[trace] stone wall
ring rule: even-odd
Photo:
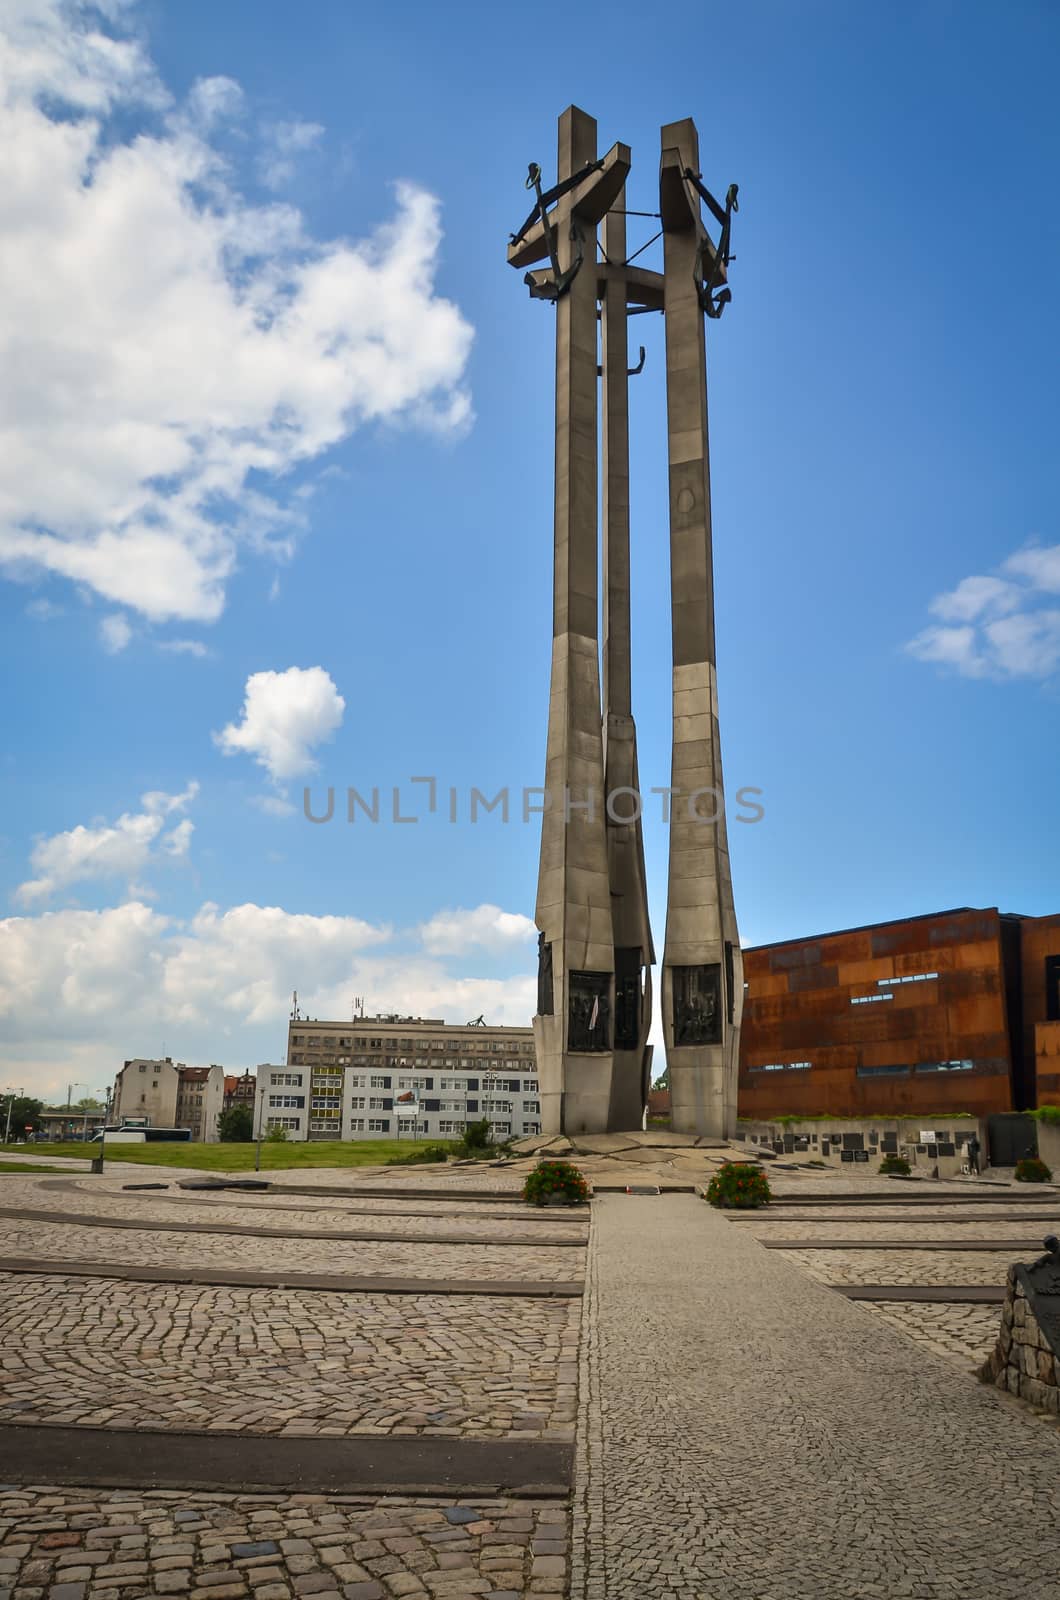
[[[999,1337],[994,1351],[979,1372],[980,1380],[1017,1395],[1036,1407],[1060,1415],[1060,1364],[1039,1324],[1018,1275],[1019,1270],[1014,1264],[1009,1269]]]
[[[1039,1156],[1051,1170],[1055,1181],[1060,1181],[1060,1125],[1039,1120],[1037,1127]]]
[[[974,1133],[980,1141],[980,1168],[984,1167],[987,1144],[986,1122],[972,1116],[937,1113],[931,1116],[888,1118],[810,1118],[800,1121],[781,1122],[740,1118],[737,1129],[737,1140],[755,1147],[764,1144],[776,1153],[792,1155],[804,1161],[817,1160],[850,1173],[876,1174],[882,1155],[892,1153],[904,1156],[918,1176],[930,1177],[936,1169],[941,1179],[959,1175],[966,1161],[965,1143]],[[930,1143],[919,1137],[928,1131],[945,1136]]]

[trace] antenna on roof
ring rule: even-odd
[[[293,990],[292,1003],[291,1020],[295,1021],[300,1020],[300,1014],[298,1004],[298,999],[297,990]]]

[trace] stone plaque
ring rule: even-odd
[[[1016,1272],[1042,1334],[1046,1338],[1055,1357],[1060,1361],[1060,1246],[1054,1236],[1046,1240],[1047,1253],[1031,1266],[1017,1266]]]
[[[616,973],[615,978],[615,1048],[619,1050],[635,1050],[639,1042],[641,1018],[641,952],[639,947],[620,947],[615,950]]]
[[[576,971],[571,970],[569,979],[568,1050],[576,1052],[608,1052],[611,1048],[611,1021],[610,1000],[611,976],[610,972]]]
[[[674,1032],[675,1046],[720,1044],[722,1040],[721,967],[719,963],[672,967]]]
[[[841,1161],[844,1163],[853,1163],[855,1158],[855,1151],[846,1149],[840,1151],[841,1157]]]

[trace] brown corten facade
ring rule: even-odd
[[[1029,918],[987,909],[964,908],[744,950],[745,1003],[738,1092],[739,1113],[742,1118],[767,1119],[789,1114],[849,1116],[965,1112],[982,1116],[1060,1103],[1060,916]]]

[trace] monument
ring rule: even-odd
[[[662,1008],[675,1130],[726,1138],[734,1131],[742,975],[723,808],[715,655],[704,317],[718,318],[729,298],[726,277],[735,185],[722,208],[701,182],[696,128],[690,119],[663,127],[658,214],[664,249],[663,273],[637,266],[627,254],[625,189],[631,150],[619,142],[600,158],[595,120],[573,106],[559,118],[558,182],[546,192],[536,163],[527,180],[537,202],[507,248],[509,264],[524,268],[531,296],[553,304],[556,321],[555,507],[553,639],[544,803],[536,919],[539,932],[538,1002],[534,1022],[543,1133],[629,1130],[640,1125],[650,1075],[653,943],[649,924],[631,671],[628,378],[629,362],[628,316],[661,310],[665,323],[673,653],[673,730],[668,904],[662,978]],[[603,544],[603,665],[601,694],[599,552]],[[701,219],[704,202],[722,230],[715,245]],[[602,539],[597,479],[603,482]]]

